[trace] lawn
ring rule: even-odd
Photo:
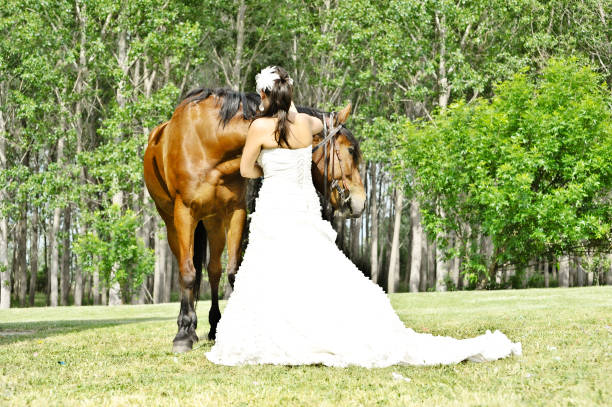
[[[213,365],[203,355],[213,344],[203,339],[191,353],[179,355],[171,354],[171,342],[176,330],[177,303],[140,306],[103,307],[95,306],[0,310],[0,405],[73,405],[252,406],[326,406],[425,405],[429,406],[596,405],[610,405],[612,398],[612,287],[587,287],[580,288],[397,294],[391,296],[392,304],[406,325],[422,332],[468,338],[488,330],[500,329],[514,341],[522,341],[524,355],[484,364],[467,363],[451,366],[424,367],[394,366],[385,369],[268,366],[228,367]],[[209,302],[203,301],[198,304],[200,319],[199,336],[205,339]],[[398,379],[398,374],[411,380]]]

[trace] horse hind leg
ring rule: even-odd
[[[201,285],[203,264],[206,260],[207,238],[206,230],[202,222],[199,220],[195,229],[194,236],[193,262],[196,272],[196,277],[193,290],[196,303],[199,299]],[[193,343],[200,340],[193,329],[192,336]],[[197,327],[197,319],[196,321],[196,329]]]
[[[173,220],[176,237],[175,243],[178,254],[179,271],[180,271],[179,281],[181,288],[181,303],[179,315],[177,319],[178,331],[173,341],[173,351],[179,353],[187,352],[191,350],[194,342],[198,340],[196,333],[197,323],[197,316],[195,310],[195,292],[198,288],[199,282],[201,279],[201,261],[199,266],[200,271],[199,278],[197,270],[194,264],[194,233],[197,225],[196,221],[191,214],[191,209],[184,204],[180,196],[176,196]]]
[[[222,221],[218,218],[210,218],[205,221],[205,227],[208,234],[209,253],[210,257],[208,261],[207,269],[211,292],[211,307],[209,313],[210,330],[208,334],[208,339],[213,341],[216,337],[216,331],[217,325],[221,317],[219,306],[219,284],[222,272],[221,257],[226,243],[226,239]]]

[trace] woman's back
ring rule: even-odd
[[[281,142],[280,146],[275,136],[275,132],[278,123],[278,119],[274,117],[262,117],[255,120],[251,126],[251,130],[252,134],[261,137],[261,144],[264,149],[284,148],[293,149],[300,149],[312,145],[313,138],[311,125],[312,117],[303,113],[289,112],[288,116],[287,131],[287,143]]]

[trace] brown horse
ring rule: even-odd
[[[207,338],[215,339],[216,327],[221,316],[218,303],[218,289],[222,271],[221,258],[226,242],[228,251],[227,274],[232,285],[241,260],[241,245],[246,217],[246,180],[239,175],[239,164],[249,125],[255,117],[260,100],[258,94],[248,94],[222,89],[199,89],[188,94],[175,110],[171,119],[155,128],[150,135],[144,157],[144,177],[147,188],[166,226],[168,242],[178,261],[180,271],[181,301],[180,312],[177,320],[178,332],[173,341],[173,352],[187,352],[198,339],[196,334],[197,320],[194,304],[198,294],[203,264],[208,243],[209,255],[207,269],[212,295],[212,304],[209,313],[210,330]],[[313,154],[313,180],[318,191],[325,194],[335,209],[351,216],[359,216],[364,209],[365,193],[358,169],[360,157],[358,142],[343,125],[350,113],[350,104],[337,114],[329,116],[322,112],[304,108],[300,110],[322,119],[337,132],[326,148],[317,149]],[[324,135],[317,135],[313,144],[320,143]]]

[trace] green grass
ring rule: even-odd
[[[391,296],[394,307],[407,326],[434,334],[468,337],[483,333],[487,329],[501,329],[514,341],[522,341],[524,355],[488,363],[463,363],[452,366],[423,367],[395,366],[385,369],[269,366],[228,367],[211,364],[204,354],[213,344],[202,340],[193,352],[177,356],[171,353],[171,341],[175,333],[178,304],[113,307],[60,307],[0,311],[0,405],[79,405],[246,406],[301,405],[305,406],[470,405],[502,406],[523,405],[609,405],[612,395],[612,286],[590,288],[402,294]],[[209,302],[199,302],[200,325],[198,333],[204,339]],[[393,371],[410,378],[410,382],[394,380]]]

